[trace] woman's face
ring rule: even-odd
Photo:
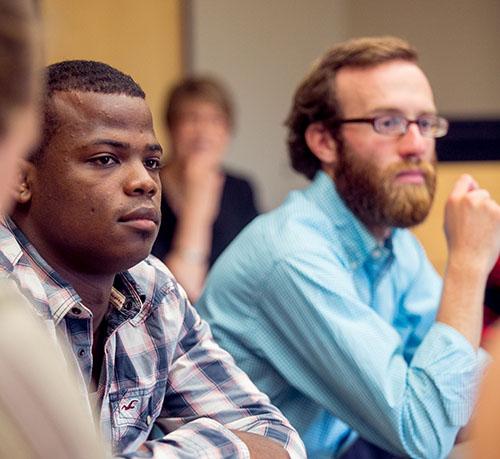
[[[187,99],[181,105],[176,122],[170,133],[172,152],[171,152],[175,160],[186,161],[199,155],[210,156],[215,163],[221,163],[226,152],[230,137],[230,127],[225,113],[216,104],[204,100],[194,99]]]

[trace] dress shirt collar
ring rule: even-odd
[[[338,193],[334,182],[329,175],[322,171],[318,171],[312,183],[305,191],[305,195],[321,209],[331,220],[333,225],[340,230],[335,232],[345,250],[351,270],[355,270],[365,263],[372,263],[379,264],[393,254],[393,241],[399,230],[395,228],[392,229],[389,237],[385,240],[383,244],[379,243],[358,218],[351,211]]]

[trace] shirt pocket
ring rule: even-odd
[[[110,393],[109,397],[113,429],[113,442],[122,450],[132,443],[141,443],[146,440],[148,433],[151,429],[154,422],[160,413],[165,392],[165,384],[158,383],[150,387],[132,388]]]

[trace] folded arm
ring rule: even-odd
[[[162,411],[156,423],[166,434],[163,438],[144,443],[137,456],[133,453],[119,457],[154,457],[167,453],[169,457],[229,458],[305,458],[304,447],[297,433],[278,409],[271,405],[267,396],[260,392],[243,371],[238,368],[231,356],[217,345],[213,339],[207,324],[200,319],[193,307],[186,303],[185,319],[174,358],[169,373],[169,379]]]
[[[407,292],[407,302],[419,297],[427,306],[419,305],[427,327],[410,329],[405,341],[413,341],[414,355],[407,355],[402,336],[367,304],[360,299],[351,275],[347,270],[339,266],[335,269],[309,252],[306,261],[298,259],[285,261],[274,267],[263,290],[261,311],[266,316],[255,325],[255,342],[270,342],[266,337],[279,335],[286,346],[266,347],[266,357],[283,377],[301,392],[344,422],[366,439],[393,453],[425,458],[446,456],[452,446],[458,429],[467,422],[473,403],[473,394],[482,360],[466,339],[454,329],[443,324],[435,324],[428,328],[434,317],[439,297],[426,292],[430,280],[423,269]]]

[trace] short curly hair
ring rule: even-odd
[[[353,39],[339,44],[331,49],[318,61],[314,64],[310,72],[299,86],[295,93],[291,109],[285,123],[288,128],[287,143],[292,167],[297,171],[311,180],[321,167],[320,160],[310,151],[305,139],[305,131],[311,123],[331,120],[341,116],[341,108],[336,98],[334,81],[337,73],[342,67],[370,67],[390,61],[401,60],[417,63],[418,59],[417,51],[405,41],[399,38],[387,36],[388,37],[368,37]]]
[[[105,63],[89,60],[67,60],[48,66],[46,70],[46,78],[45,97],[43,107],[43,124],[41,142],[36,151],[31,155],[30,160],[35,163],[42,160],[44,151],[59,126],[59,121],[51,99],[56,92],[67,92],[71,91],[90,92],[105,94],[123,94],[132,97],[145,98],[145,93],[137,83],[128,75]]]

